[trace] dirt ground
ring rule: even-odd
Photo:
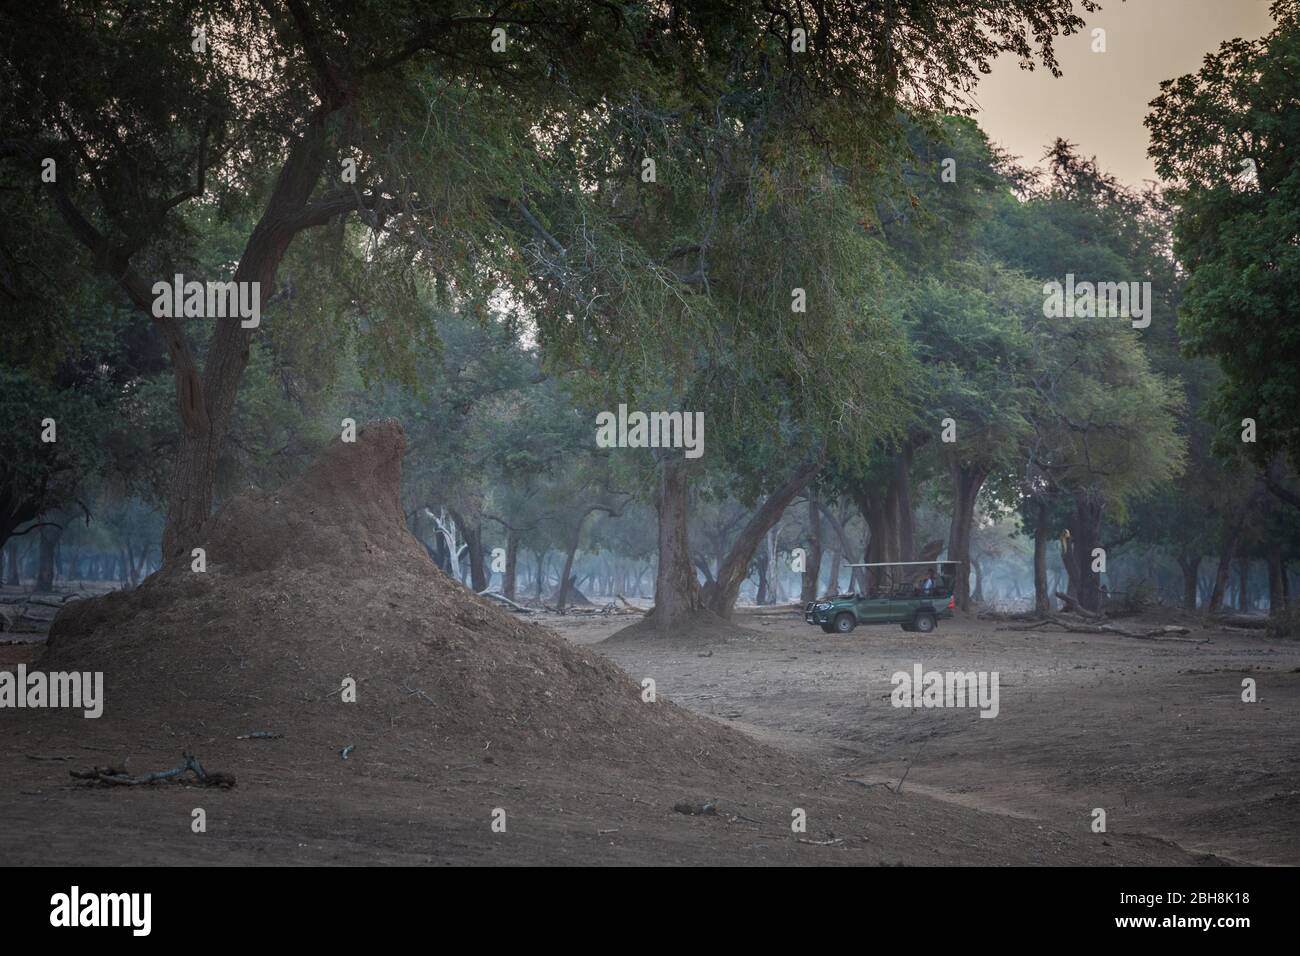
[[[637,612],[592,618],[514,615],[442,574],[407,528],[398,493],[405,436],[393,420],[363,425],[356,442],[328,445],[305,471],[275,492],[235,495],[204,526],[205,568],[171,563],[134,589],[61,605],[45,642],[0,645],[0,667],[28,663],[43,672],[101,673],[105,697],[99,719],[58,708],[0,708],[0,864],[963,864],[1204,865],[1299,862],[1296,746],[1300,643],[1279,645],[1257,636],[1199,632],[1188,642],[1051,635],[962,622],[923,636],[884,626],[833,637],[803,625],[796,612],[745,611],[731,624],[702,613],[669,640],[628,625]],[[926,670],[998,671],[1000,716],[983,720],[974,709],[904,711],[890,706],[890,674],[919,664]],[[183,752],[237,783],[231,790],[143,778],[179,765]],[[1259,703],[1240,702],[1244,676],[1257,680]],[[1098,806],[1109,814],[1105,833],[1090,827]],[[646,677],[656,681],[655,700],[642,693]]]
[[[1003,629],[1007,625],[973,619],[946,621],[932,634],[908,633],[895,626],[861,627],[849,635],[827,635],[794,616],[750,611],[735,619],[757,633],[687,648],[621,641],[596,644],[635,677],[650,676],[671,699],[792,752],[817,760],[830,772],[871,785],[895,784],[906,773],[902,792],[1072,831],[1086,827],[1094,807],[1106,809],[1109,834],[1142,835],[1225,860],[1261,864],[1300,864],[1300,643],[1269,641],[1258,634],[1194,629],[1189,637],[1202,643]],[[911,670],[917,661],[927,670],[997,670],[1000,675],[1000,714],[983,720],[975,710],[894,708],[890,702],[892,673]],[[558,627],[576,643],[599,642],[619,626],[598,618],[566,620]],[[1242,702],[1242,679],[1256,680],[1258,702]]]
[[[333,742],[301,733],[290,739],[233,741],[227,732],[196,740],[169,727],[76,720],[49,712],[0,714],[0,863],[161,864],[1056,864],[1300,863],[1300,772],[1296,714],[1300,696],[1300,646],[1247,635],[1197,632],[1212,643],[1192,644],[1001,630],[988,622],[946,622],[930,636],[882,626],[829,636],[788,616],[742,612],[737,621],[755,632],[689,642],[602,641],[628,618],[547,619],[572,642],[613,659],[637,681],[653,676],[660,695],[795,756],[791,761],[751,754],[744,784],[706,750],[688,755],[698,771],[686,779],[658,768],[606,758],[568,762],[493,754],[492,745],[439,753],[439,741],[407,732],[403,745],[368,748],[364,735],[345,762]],[[927,669],[999,670],[1000,715],[989,721],[973,711],[894,709],[889,675],[918,661]],[[174,766],[183,742],[203,750],[205,764],[237,775],[240,786],[228,791],[163,784],[137,788],[87,788],[68,779],[68,770],[130,759],[133,772]],[[39,659],[40,645],[0,646],[0,666]],[[717,815],[688,816],[672,810],[678,802],[717,802]],[[1243,676],[1257,679],[1259,703],[1239,701]],[[1092,808],[1107,809],[1108,833],[1090,832]],[[196,806],[206,809],[208,831],[195,835],[189,826]],[[807,811],[807,834],[790,832],[794,806]],[[505,809],[506,833],[493,833],[490,816]]]

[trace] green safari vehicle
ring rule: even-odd
[[[828,597],[808,603],[805,608],[805,623],[819,626],[827,633],[850,633],[860,624],[900,624],[905,631],[928,633],[936,629],[938,619],[954,617],[953,587],[957,562],[945,561],[849,564],[855,568],[882,568],[875,574],[876,582],[866,593],[857,592]]]

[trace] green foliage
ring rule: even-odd
[[[1294,411],[1300,404],[1300,195],[1300,112],[1295,105],[1297,65],[1300,61],[1300,4],[1286,0],[1272,5],[1278,28],[1259,41],[1232,40],[1207,57],[1200,71],[1163,83],[1146,123],[1152,134],[1152,152],[1161,175],[1176,181],[1175,249],[1188,271],[1186,297],[1181,310],[1180,329],[1188,354],[1215,358],[1225,377],[1211,404],[1220,452],[1241,450],[1242,418],[1257,420],[1258,442],[1243,449],[1261,467],[1282,453],[1300,468],[1300,424]]]

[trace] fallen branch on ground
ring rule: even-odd
[[[1085,618],[1096,620],[1102,619],[1104,615],[1093,612],[1083,608],[1076,599],[1060,591],[1055,591],[1055,595],[1065,606],[1065,610]]]
[[[616,595],[619,599],[628,610],[634,612],[644,615],[649,613],[647,609],[642,609],[630,604],[630,603],[623,594]]]
[[[481,596],[490,598],[504,604],[517,613],[527,614],[531,614],[535,613],[535,609],[520,604],[512,600],[497,592],[487,590],[477,593]]]
[[[131,776],[123,769],[111,767],[95,767],[88,771],[69,771],[71,777],[93,783],[120,786],[136,786],[150,784],[163,780],[176,780],[187,772],[193,774],[198,784],[207,787],[231,788],[236,785],[235,776],[219,772],[206,772],[194,755],[183,753],[184,763],[169,770],[154,772],[138,777]]]
[[[1049,616],[1038,622],[1027,625],[1006,625],[996,629],[1001,630],[1026,631],[1052,625],[1058,626],[1071,633],[1108,634],[1143,640],[1157,640],[1162,638],[1166,640],[1198,644],[1209,643],[1209,639],[1192,639],[1171,636],[1191,633],[1187,627],[1173,625],[1166,625],[1140,632],[1131,631],[1112,625],[1086,622],[1076,623],[1068,621],[1056,616]]]
[[[1217,614],[1209,616],[1209,620],[1215,624],[1247,629],[1265,629],[1268,624],[1268,617],[1238,614]]]

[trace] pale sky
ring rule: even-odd
[[[1161,81],[1198,70],[1206,53],[1216,50],[1222,41],[1236,37],[1256,39],[1272,29],[1267,0],[1102,0],[1102,10],[1090,15],[1075,6],[1088,25],[1078,34],[1057,39],[1057,56],[1063,75],[1057,79],[1040,66],[1031,73],[1019,69],[1015,57],[1002,57],[976,89],[977,119],[989,137],[1029,166],[1038,165],[1050,142],[1060,135],[1079,146],[1084,156],[1096,156],[1103,170],[1134,187],[1156,176],[1147,154],[1148,136],[1142,122]],[[1092,29],[1105,28],[1106,53],[1092,53]]]

